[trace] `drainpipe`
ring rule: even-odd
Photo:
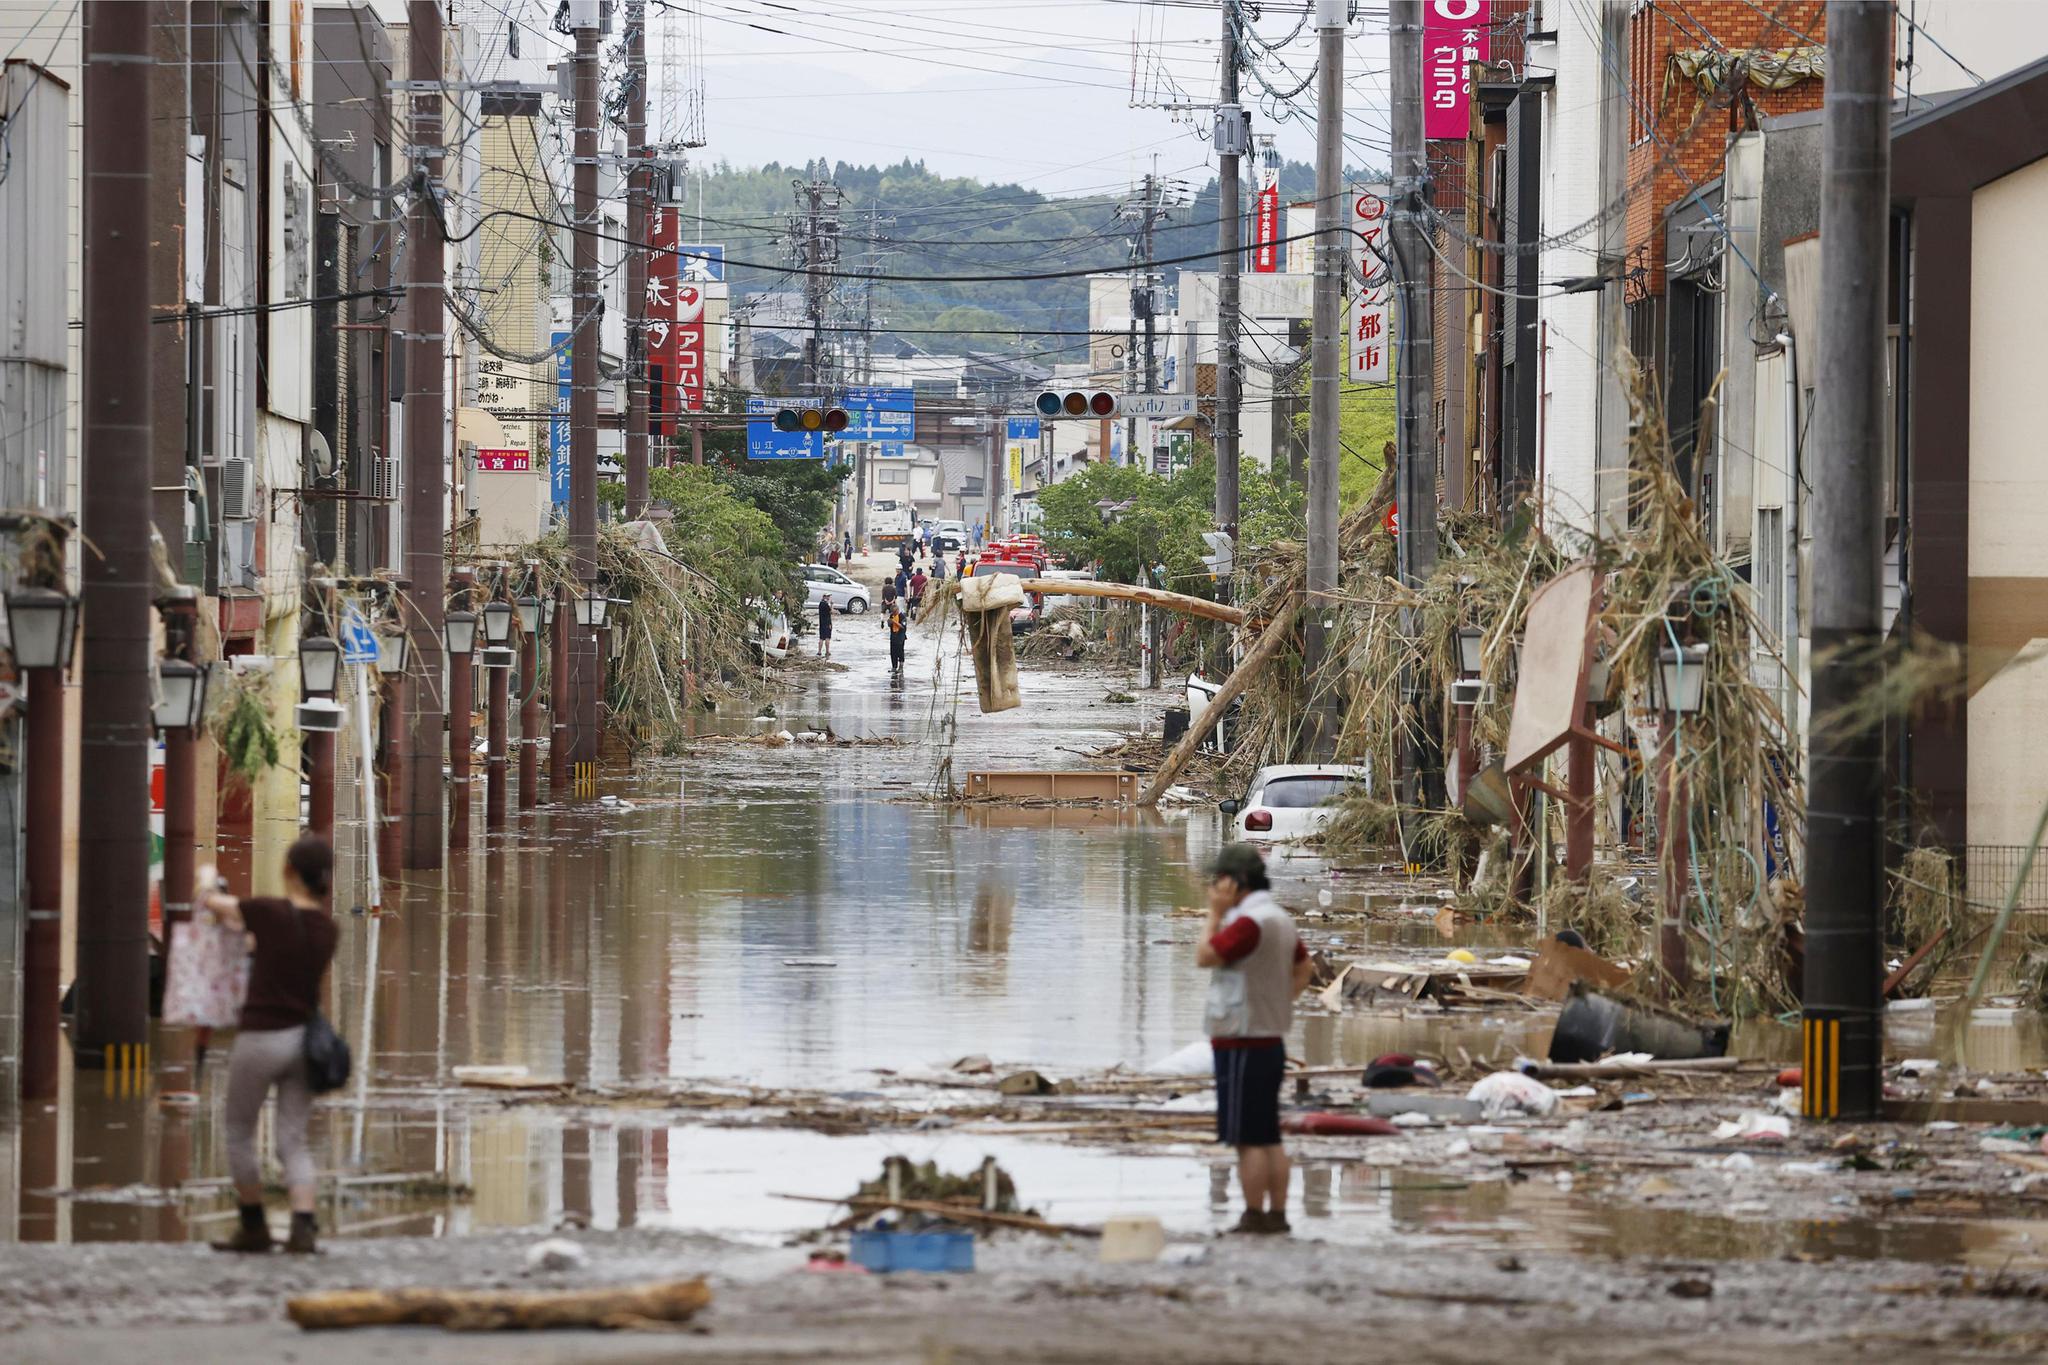
[[[524,692],[520,710],[519,772],[519,808],[530,809],[539,805],[539,759],[542,708],[539,699],[538,673],[539,665],[539,636],[537,631],[524,632],[521,644],[520,676]]]
[[[474,636],[476,621],[472,611],[474,571],[462,568],[451,575],[450,585],[456,608],[447,618],[448,648],[448,745],[451,799],[450,842],[457,845],[466,844],[469,830],[471,771]],[[468,616],[469,648],[458,648],[453,635],[463,627],[455,621],[458,616]]]
[[[58,1096],[61,1039],[60,1002],[65,736],[62,667],[24,670],[28,685],[24,743],[27,766],[24,815],[27,920],[23,959],[23,1016],[19,1079],[22,1100],[52,1100]]]

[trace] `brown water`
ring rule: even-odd
[[[881,632],[849,619],[835,644],[847,671],[815,674],[768,727],[897,742],[848,748],[706,739],[691,754],[616,776],[602,801],[552,807],[475,841],[438,874],[412,874],[388,891],[385,918],[345,917],[329,1012],[357,1048],[361,1085],[320,1109],[315,1132],[332,1223],[343,1235],[448,1234],[489,1227],[673,1225],[766,1238],[820,1225],[824,1210],[773,1193],[845,1193],[894,1152],[965,1168],[997,1154],[1029,1201],[1053,1217],[1087,1222],[1113,1212],[1150,1212],[1187,1231],[1225,1219],[1225,1170],[1205,1148],[1138,1156],[1022,1139],[936,1133],[854,1137],[693,1125],[492,1104],[452,1085],[456,1066],[508,1065],[587,1086],[742,1083],[872,1092],[885,1072],[923,1072],[975,1052],[1061,1074],[1144,1065],[1198,1038],[1205,975],[1191,960],[1199,921],[1171,911],[1200,903],[1200,867],[1224,836],[1214,810],[954,809],[922,798],[969,768],[1070,767],[1171,700],[1109,704],[1103,680],[1026,672],[1022,709],[982,717],[951,665],[935,678],[929,637],[913,653],[920,675],[890,683]],[[195,1112],[106,1093],[98,1075],[67,1076],[63,1098],[0,1123],[0,1238],[75,1240],[203,1237],[227,1217],[217,1055]],[[1749,1256],[1823,1245],[1842,1254],[1964,1256],[2033,1232],[1910,1232],[1860,1221],[1791,1228],[1624,1207],[1539,1184],[1446,1190],[1426,1175],[1332,1162],[1304,1170],[1303,1214],[1321,1234],[1355,1241],[1395,1233],[1587,1248]],[[1279,898],[1307,910],[1310,941],[1343,953],[1446,946],[1434,927],[1435,890],[1291,856],[1275,859]],[[1290,1049],[1312,1064],[1361,1064],[1388,1050],[1509,1059],[1545,1047],[1548,1016],[1306,1016]],[[2034,1020],[1988,1020],[1967,1034],[1963,1059],[1982,1070],[2039,1062],[2042,1042]],[[1792,1031],[1764,1022],[1740,1037],[1745,1052],[1789,1057]],[[1526,933],[1476,927],[1459,935],[1483,957],[1526,941]],[[1934,1021],[1900,1019],[1894,1050],[1930,1056]],[[761,728],[744,712],[706,725],[729,736]],[[1420,911],[1394,920],[1351,917],[1403,904]]]

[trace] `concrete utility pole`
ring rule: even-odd
[[[1821,292],[1812,479],[1813,715],[1845,710],[1879,681],[1885,432],[1885,345],[1888,255],[1890,52],[1893,6],[1885,0],[1847,0],[1828,9],[1821,224]],[[1823,724],[1811,728],[1804,1020],[1803,1114],[1809,1118],[1867,1119],[1877,1116],[1882,1095],[1882,1021],[1881,746],[1875,728],[1844,735]]]
[[[573,69],[575,113],[573,156],[574,223],[572,293],[571,485],[569,543],[579,596],[597,590],[597,436],[600,333],[596,318],[599,301],[597,234],[600,230],[597,193],[599,100],[598,39],[599,5],[581,0],[570,7],[576,42]],[[593,630],[577,627],[572,620],[567,635],[568,757],[577,780],[594,776],[601,746],[600,717],[603,660]]]
[[[406,576],[413,587],[405,622],[411,636],[409,673],[401,694],[407,721],[401,763],[400,818],[401,866],[414,869],[440,868],[445,844],[443,761],[445,722],[442,698],[445,561],[443,515],[448,478],[445,435],[443,234],[435,203],[440,194],[443,165],[443,34],[440,7],[432,0],[408,0],[409,79],[414,85],[408,129],[412,162],[418,175],[407,223],[407,378],[404,402],[404,536]]]
[[[821,162],[813,165],[809,182],[795,182],[796,197],[802,211],[797,228],[797,262],[804,268],[806,313],[811,330],[805,348],[805,382],[809,396],[824,398],[835,379],[828,363],[824,328],[831,301],[833,281],[829,271],[840,262],[840,188],[826,178],[827,167]]]
[[[140,1065],[149,1039],[148,843],[153,573],[150,550],[152,431],[149,214],[152,173],[152,4],[91,6],[84,33],[83,270],[82,532],[93,548],[81,556],[84,642],[78,833],[77,985],[74,1036],[76,1062],[91,1068]],[[39,704],[57,703],[51,688]]]
[[[1234,148],[1249,145],[1249,119],[1239,105],[1238,0],[1223,0],[1222,10],[1220,102],[1216,117],[1216,135],[1219,149],[1219,190],[1218,323],[1214,441],[1215,463],[1215,522],[1219,529],[1235,527],[1239,519],[1239,454],[1242,381],[1240,345],[1240,275],[1242,246],[1240,153]]]
[[[626,0],[625,13],[627,75],[626,134],[628,143],[627,218],[628,257],[626,290],[628,297],[627,360],[627,410],[625,434],[625,506],[628,519],[643,516],[648,498],[649,388],[647,345],[648,212],[651,195],[651,164],[646,132],[647,61],[645,0]]]
[[[1338,585],[1339,407],[1342,363],[1340,326],[1341,288],[1349,252],[1343,229],[1344,188],[1341,182],[1344,33],[1348,16],[1347,0],[1316,0],[1315,18],[1319,47],[1316,170],[1316,235],[1312,314],[1309,479],[1307,506],[1305,673],[1310,709],[1307,742],[1311,757],[1321,759],[1333,754],[1342,713],[1338,699],[1341,670],[1333,665],[1330,637],[1324,623],[1334,608],[1329,599]]]
[[[1404,582],[1417,585],[1433,572],[1437,554],[1434,406],[1434,313],[1427,280],[1429,251],[1425,241],[1421,198],[1427,177],[1421,80],[1422,0],[1391,0],[1391,141],[1393,185],[1390,234],[1394,246],[1402,345],[1397,354],[1397,478],[1400,572]]]

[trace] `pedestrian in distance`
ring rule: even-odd
[[[833,612],[830,597],[821,597],[818,606],[818,638],[817,653],[820,658],[830,659],[831,654],[831,643],[833,631]]]
[[[947,573],[945,557],[942,553],[934,553],[931,578],[934,583],[943,584]]]
[[[894,596],[905,599],[908,595],[910,576],[910,567],[906,564],[900,568],[893,581]]]
[[[853,543],[850,531],[843,532],[842,549],[842,559],[850,562],[853,556]]]
[[[923,569],[919,568],[913,574],[909,582],[909,612],[915,618],[921,611],[926,588],[929,581]]]
[[[231,1239],[213,1244],[221,1251],[267,1253],[274,1245],[265,1214],[257,1132],[263,1105],[273,1088],[278,1093],[273,1136],[286,1181],[291,1218],[285,1251],[307,1255],[316,1251],[315,1166],[306,1138],[313,1095],[306,1060],[306,1029],[318,1012],[322,984],[339,938],[329,907],[334,851],[324,838],[306,833],[286,851],[285,896],[239,899],[215,888],[199,898],[201,906],[229,927],[246,930],[253,940],[248,987],[231,1056],[226,1104],[226,1152],[239,1210],[239,1224]]]
[[[898,598],[891,596],[886,600],[883,615],[883,623],[889,635],[891,670],[892,676],[901,675],[904,669],[907,641],[907,617]]]
[[[1196,953],[1197,965],[1212,970],[1204,1018],[1216,1067],[1217,1141],[1235,1148],[1246,1207],[1234,1231],[1277,1234],[1290,1231],[1286,1215],[1291,1169],[1282,1144],[1279,1123],[1279,1096],[1285,1064],[1285,1038],[1291,1026],[1293,1002],[1312,976],[1312,967],[1290,915],[1273,899],[1264,859],[1252,845],[1234,842],[1221,849],[1211,866],[1207,922]]]

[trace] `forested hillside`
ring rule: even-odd
[[[1131,260],[1130,223],[1117,221],[1117,208],[1133,191],[1115,186],[1088,196],[1051,198],[1022,186],[939,176],[908,160],[889,167],[837,164],[831,175],[843,192],[841,269],[872,266],[890,276],[1024,275],[1074,270],[1123,269]],[[931,351],[982,349],[1039,355],[1050,363],[1080,353],[1075,338],[1056,335],[1086,328],[1086,279],[939,282],[879,282],[874,289],[874,320]],[[792,182],[806,179],[805,168],[771,163],[758,169],[719,165],[689,180],[683,206],[686,234],[696,228],[699,241],[725,242],[735,294],[790,287],[789,220],[797,204]],[[1155,256],[1163,260],[1215,251],[1217,239],[1217,186],[1214,180],[1181,191],[1187,201],[1159,232]],[[1304,163],[1287,163],[1281,177],[1283,201],[1313,194],[1313,168]],[[857,285],[841,289],[841,306],[859,317],[863,303]],[[1211,268],[1209,262],[1189,262],[1189,269]]]

